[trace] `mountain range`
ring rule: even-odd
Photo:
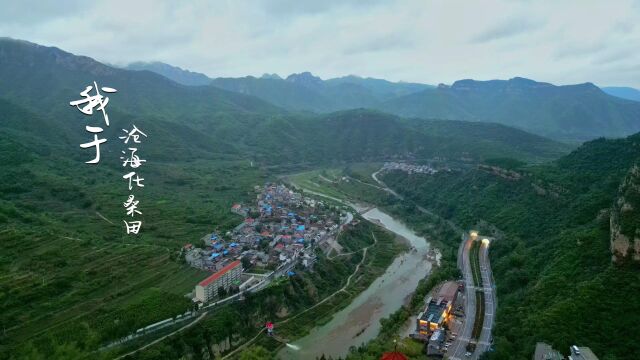
[[[274,74],[260,77],[218,78],[206,82],[201,74],[177,72],[175,68],[150,64],[146,69],[157,72],[178,82],[208,84],[233,92],[254,96],[291,111],[329,112],[357,108],[371,108],[401,116],[433,119],[496,122],[562,141],[579,142],[599,137],[622,137],[640,131],[640,102],[631,100],[638,100],[638,91],[631,88],[599,88],[591,83],[559,86],[518,77],[507,80],[476,81],[471,79],[456,81],[450,86],[442,84],[436,87],[417,83],[393,83],[385,80],[350,76],[324,80],[308,72],[288,75],[285,80]]]
[[[541,135],[556,139],[570,141],[582,141],[597,137],[620,137],[640,131],[640,103],[610,96],[591,83],[562,86],[558,86],[522,78],[514,78],[509,80],[478,81],[472,80],[460,80],[449,86],[442,86],[390,100],[382,104],[379,108],[401,116],[495,122],[516,127]]]
[[[465,157],[471,154],[480,158],[497,155],[512,148],[516,157],[528,160],[550,159],[568,151],[571,147],[508,127],[489,124],[474,126],[460,121],[444,122],[406,119],[372,110],[351,110],[333,114],[303,114],[286,110],[257,97],[226,90],[213,86],[186,86],[149,71],[134,71],[110,67],[87,57],[77,56],[53,47],[46,47],[23,41],[0,39],[0,78],[6,79],[0,86],[5,113],[36,120],[32,123],[19,121],[5,123],[5,129],[14,127],[33,137],[42,121],[51,131],[46,132],[53,143],[76,142],[82,140],[84,115],[69,108],[69,101],[78,98],[81,91],[95,80],[99,85],[115,88],[118,92],[110,95],[109,110],[122,119],[143,125],[157,134],[150,150],[161,159],[175,159],[189,154],[204,157],[250,154],[253,159],[267,163],[353,161],[359,159],[373,160],[395,155]],[[284,80],[266,79],[309,88],[316,86],[325,87],[324,82],[309,74],[301,74]],[[387,82],[364,79],[378,95],[400,90]],[[465,128],[472,128],[485,133],[484,141],[465,147],[469,134]],[[329,86],[339,89],[349,88],[358,79],[344,80]],[[108,136],[121,129],[111,127],[104,131]],[[513,147],[515,138],[522,140],[522,146]],[[174,150],[165,152],[168,145]],[[414,85],[404,84],[408,89]]]

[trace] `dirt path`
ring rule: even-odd
[[[96,215],[99,217],[112,225],[115,225],[112,221],[108,219],[100,213],[96,211]]]

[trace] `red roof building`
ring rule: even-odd
[[[381,360],[408,360],[408,358],[403,354],[399,352],[394,352],[388,352],[383,354],[381,358]]]
[[[202,281],[197,285],[195,290],[196,294],[196,299],[204,303],[218,296],[218,290],[221,288],[228,290],[234,282],[239,281],[242,270],[241,262],[237,260],[226,265],[220,270]]]

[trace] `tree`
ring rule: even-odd
[[[221,285],[218,289],[218,296],[219,298],[223,298],[226,297],[227,293],[227,290],[222,286]]]
[[[249,257],[246,256],[241,258],[242,267],[246,270],[252,267],[252,265]]]

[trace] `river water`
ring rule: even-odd
[[[382,275],[375,280],[368,288],[357,296],[347,307],[336,313],[328,323],[312,329],[308,335],[294,342],[295,347],[285,347],[278,353],[278,357],[285,360],[300,359],[314,359],[324,354],[335,358],[346,355],[350,347],[360,345],[376,337],[380,329],[380,319],[388,316],[410,300],[410,296],[415,290],[419,281],[430,273],[432,265],[428,257],[429,245],[425,238],[418,236],[403,224],[377,208],[374,208],[362,214],[365,219],[379,224],[392,232],[405,238],[415,250],[411,250],[398,256]],[[358,206],[353,206],[358,210]]]

